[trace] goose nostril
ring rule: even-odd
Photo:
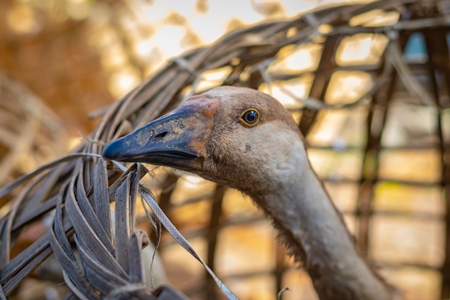
[[[160,133],[154,136],[153,139],[153,140],[157,139],[161,139],[165,137],[168,133],[169,132],[164,132]]]

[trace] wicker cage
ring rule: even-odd
[[[138,190],[148,198],[152,195],[140,184],[139,179],[155,194],[160,208],[200,253],[209,267],[242,299],[275,299],[278,292],[288,286],[292,291],[281,294],[283,299],[312,299],[316,297],[306,273],[302,273],[276,241],[276,234],[266,219],[245,197],[231,190],[173,170],[157,168],[146,174],[144,166],[132,165],[126,171],[99,158],[103,145],[168,112],[189,96],[219,85],[245,86],[267,92],[279,100],[291,111],[307,141],[311,161],[356,238],[358,249],[379,267],[381,273],[409,299],[449,298],[450,289],[450,244],[447,240],[450,174],[448,150],[450,139],[449,97],[450,77],[449,35],[450,27],[450,2],[398,0],[332,7],[302,15],[297,19],[264,23],[230,33],[211,46],[195,50],[174,59],[120,100],[101,112],[102,118],[93,134],[70,155],[41,167],[0,189],[0,196],[14,199],[1,220],[0,296],[10,296],[20,282],[53,253],[62,266],[65,281],[69,289],[66,298],[134,297],[139,299],[152,297],[149,288],[142,285],[142,263],[139,253],[149,241],[159,245],[159,253],[165,263],[169,281],[193,299],[214,299],[224,297],[201,265],[193,265],[178,251],[179,245],[165,232],[159,235],[160,224],[137,201]],[[10,260],[10,246],[25,226],[51,212],[54,217],[46,235]],[[148,216],[156,230],[147,233],[135,228],[135,222]],[[255,239],[265,241],[255,250],[250,247]],[[113,213],[109,202],[115,202]]]

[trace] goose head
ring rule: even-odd
[[[174,111],[107,145],[103,152],[105,159],[130,162],[141,162],[171,167],[191,172],[213,181],[230,186],[253,196],[281,188],[295,174],[308,165],[302,138],[298,128],[290,113],[276,100],[268,95],[253,89],[223,86],[215,88],[203,94],[192,97],[185,101]]]
[[[237,189],[249,195],[272,219],[282,235],[290,253],[303,262],[321,299],[391,299],[391,291],[383,281],[373,272],[359,255],[340,215],[309,164],[301,134],[290,113],[275,99],[263,93],[246,88],[228,87],[218,87],[200,95],[192,97],[180,105],[176,110],[109,144],[103,151],[103,156],[107,159],[132,162],[142,162],[171,167],[195,173],[205,178]]]

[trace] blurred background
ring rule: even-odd
[[[211,44],[226,33],[263,21],[286,20],[310,10],[344,3],[339,1],[287,0],[283,1],[157,0],[3,0],[0,4],[0,185],[68,152],[94,129],[103,108],[125,95],[141,81],[184,52]],[[446,204],[442,188],[443,156],[436,148],[439,142],[435,134],[438,127],[443,128],[445,139],[449,138],[450,120],[444,108],[438,120],[435,108],[421,105],[403,88],[397,87],[397,101],[391,106],[385,122],[381,142],[383,149],[376,157],[364,152],[367,139],[366,122],[370,109],[364,96],[373,88],[372,67],[378,66],[390,39],[384,34],[360,33],[342,39],[334,46],[334,62],[340,69],[333,74],[321,96],[327,105],[344,105],[361,100],[361,105],[348,110],[336,109],[321,111],[308,136],[310,160],[320,177],[324,179],[335,203],[358,240],[358,246],[381,270],[384,277],[402,291],[406,299],[439,299],[443,290],[442,269],[446,255]],[[283,294],[283,299],[317,299],[309,278],[284,253],[284,248],[276,243],[276,232],[248,198],[233,190],[223,190],[221,218],[226,223],[217,234],[213,260],[217,275],[242,299],[275,299],[279,286],[291,289]],[[218,188],[213,184],[193,175],[157,168],[148,184],[159,198],[170,197],[170,206],[166,207],[169,217],[206,260],[211,247],[206,228],[213,222],[211,198]],[[315,72],[323,58],[323,37],[317,35],[310,43],[282,48],[268,68],[269,73],[302,74],[281,83],[260,85],[260,90],[270,93],[292,111],[296,119],[301,118],[306,99],[311,95]],[[194,299],[208,299],[204,286],[207,281],[203,267],[165,234],[160,249],[167,281],[181,289]],[[354,26],[389,26],[399,21],[400,13],[378,11],[351,19]],[[428,61],[424,34],[410,35],[405,46],[405,59],[412,63],[421,64]],[[59,299],[59,285],[46,294],[39,293],[43,282],[31,278],[16,294],[17,299]],[[231,68],[226,67],[204,73],[196,90],[200,91],[217,85],[230,74]],[[45,232],[45,221],[29,227],[14,248],[17,253]],[[362,178],[379,178],[375,186],[362,185]],[[333,29],[326,24],[318,28],[322,35]],[[443,92],[442,106],[449,105],[448,92]],[[151,232],[146,220],[139,217],[141,227]],[[370,206],[370,212],[357,210],[365,205]],[[369,193],[372,200],[366,203],[364,193]],[[311,99],[309,105],[322,105]],[[372,157],[378,163],[367,163]]]

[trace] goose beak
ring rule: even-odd
[[[219,100],[216,98],[210,99],[203,95],[192,97],[184,102],[181,106],[172,112],[155,120],[141,128],[108,144],[104,149],[102,154],[105,159],[127,162],[141,162],[172,167],[184,170],[191,171],[201,170],[202,163],[206,156],[206,145],[209,139],[213,125],[213,119],[219,107]]]

